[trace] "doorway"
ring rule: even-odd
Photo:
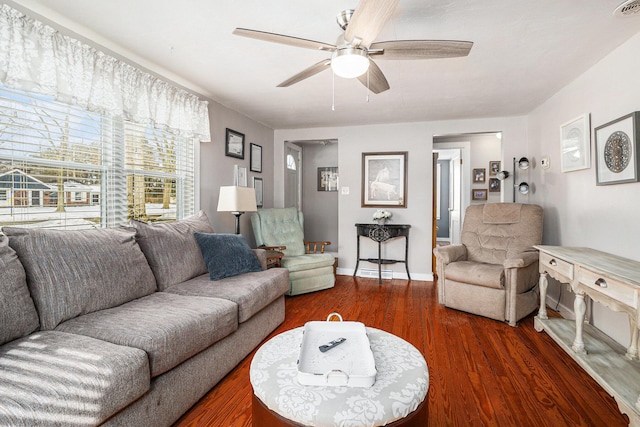
[[[434,186],[433,197],[434,210],[439,202],[440,221],[434,229],[437,238],[436,244],[457,244],[461,242],[461,230],[466,209],[471,203],[501,202],[503,188],[498,187],[497,191],[490,186],[496,179],[491,167],[496,164],[500,165],[502,157],[502,132],[496,131],[476,133],[438,136],[433,136],[433,152],[438,153],[441,164],[436,166],[435,174],[439,170],[441,184]],[[486,190],[487,200],[471,200],[471,190]],[[483,179],[472,179],[471,169],[478,171]],[[449,229],[447,234],[447,224]]]
[[[339,197],[338,193],[339,179],[338,158],[339,152],[337,139],[326,139],[322,140],[303,140],[287,141],[285,148],[285,207],[295,206],[294,197],[299,199],[299,209],[304,215],[304,236],[306,241],[331,241],[326,251],[338,253],[339,244]],[[292,168],[295,163],[297,176]]]
[[[295,207],[298,211],[302,210],[302,148],[287,141],[285,148],[285,171],[284,188],[284,208]]]
[[[436,188],[435,192],[436,196],[436,219],[437,229],[436,240],[439,245],[459,243],[460,237],[460,214],[462,203],[461,197],[462,195],[461,165],[462,155],[462,150],[458,148],[450,149],[434,150],[438,155],[438,159],[436,167]]]
[[[461,227],[464,219],[464,213],[470,202],[471,185],[468,178],[471,174],[470,166],[471,148],[470,141],[450,142],[438,142],[439,137],[434,137],[433,152],[439,153],[440,173],[440,186],[437,190],[435,204],[439,193],[440,197],[440,219],[439,228],[442,223],[449,233],[442,232],[437,238],[439,244],[460,244]],[[445,190],[448,196],[442,197]],[[443,197],[448,204],[444,205]]]

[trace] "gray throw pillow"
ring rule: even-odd
[[[217,280],[245,273],[262,271],[261,265],[254,253],[244,239],[243,235],[225,234],[209,234],[196,232],[195,237],[199,245],[206,263],[210,276],[210,280]]]
[[[188,280],[194,277],[207,273],[207,269],[199,247],[194,237],[194,232],[210,233],[214,232],[205,213],[201,211],[199,213],[175,222],[149,224],[133,220],[129,224],[137,230],[136,238],[156,278],[158,289],[162,291],[168,287]]]
[[[128,227],[105,229],[74,230],[32,229],[11,227],[3,227],[3,232],[9,237],[9,244],[16,252],[26,272],[28,287],[38,312],[41,330],[53,330],[59,323],[77,316],[117,306],[129,301],[148,295],[156,291],[155,279],[145,257],[135,239],[135,229]]]
[[[8,239],[0,234],[0,345],[13,340],[27,335],[37,329],[39,325],[38,316],[27,286],[25,271],[15,252],[8,245]]]

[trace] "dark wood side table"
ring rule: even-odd
[[[389,224],[385,225],[373,224],[355,224],[357,231],[357,263],[353,275],[355,278],[360,261],[365,261],[378,264],[379,284],[382,284],[381,271],[381,266],[384,264],[404,263],[409,281],[411,279],[408,267],[409,230],[412,225],[400,224]],[[400,237],[405,237],[405,256],[404,260],[388,259],[382,259],[381,254],[381,244],[391,239]],[[363,236],[375,241],[378,243],[378,258],[360,258],[360,237]]]

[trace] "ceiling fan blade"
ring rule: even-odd
[[[330,59],[325,59],[311,66],[281,83],[276,87],[287,87],[292,85],[312,76],[329,68],[331,61]]]
[[[389,41],[372,43],[370,47],[370,55],[374,55],[379,59],[398,59],[402,60],[447,58],[467,56],[473,46],[473,42],[465,41],[433,40],[402,40],[400,41]],[[376,52],[379,48],[383,52]]]
[[[273,33],[254,30],[241,28],[236,28],[232,33],[236,35],[270,42],[317,50],[331,51],[335,50],[335,46],[333,45],[321,42]]]
[[[368,71],[362,75],[357,78],[365,87],[368,86],[370,91],[376,94],[378,94],[387,90],[390,88],[389,84],[381,70],[373,60],[369,59],[370,65]]]
[[[345,41],[352,42],[356,37],[362,40],[360,44],[368,48],[373,42],[392,15],[399,1],[400,0],[361,0],[349,22],[345,32]]]

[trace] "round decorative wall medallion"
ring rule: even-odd
[[[616,131],[609,136],[604,148],[604,160],[607,167],[611,172],[618,173],[624,171],[629,164],[631,156],[631,144],[628,135],[624,132],[620,131]]]

